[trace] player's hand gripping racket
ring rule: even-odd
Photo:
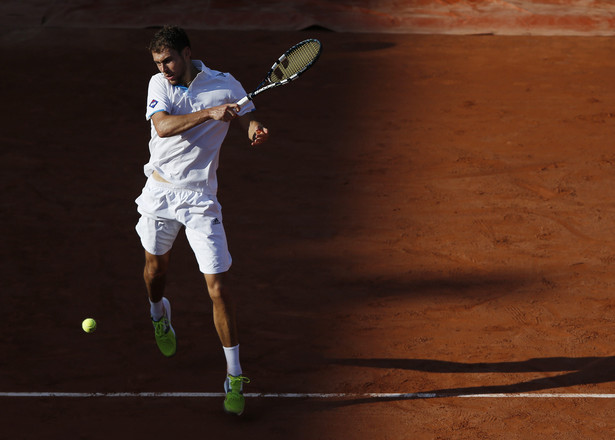
[[[283,54],[273,65],[259,86],[252,92],[237,102],[237,105],[242,106],[260,93],[266,90],[287,84],[296,79],[313,65],[318,59],[320,55],[322,47],[321,43],[315,39],[309,39],[296,44]]]

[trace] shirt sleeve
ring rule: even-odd
[[[247,93],[242,86],[239,81],[234,78],[231,74],[228,74],[229,82],[229,89],[231,93],[232,102],[236,102],[245,97]],[[255,110],[255,105],[251,100],[244,104],[237,115],[241,116],[246,114]]]
[[[170,114],[171,112],[171,101],[169,97],[167,88],[164,81],[167,81],[159,74],[152,76],[149,83],[148,90],[146,113],[146,120],[150,120],[153,114],[161,111],[165,111]]]

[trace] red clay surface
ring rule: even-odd
[[[251,399],[242,420],[224,416],[220,399],[124,398],[0,398],[1,438],[14,439],[186,438],[195,436],[265,439],[518,439],[611,439],[615,433],[613,399],[461,398],[455,395],[516,392],[615,393],[614,214],[615,154],[612,147],[615,124],[614,49],[610,38],[466,36],[193,30],[194,53],[212,67],[233,72],[249,90],[283,49],[307,37],[318,37],[325,46],[320,63],[295,84],[258,96],[255,105],[273,135],[269,145],[250,150],[242,132],[232,129],[223,150],[219,192],[234,261],[229,282],[238,297],[243,367],[253,380],[248,392],[434,393],[453,397],[406,400]],[[154,343],[141,276],[142,250],[133,228],[138,216],[133,201],[143,186],[149,127],[144,118],[147,80],[155,69],[145,48],[153,31],[33,27],[0,31],[5,64],[2,148],[3,276],[0,392],[221,392],[224,363],[200,273],[183,236],[176,243],[168,290],[180,346],[176,358],[163,359]],[[81,320],[90,315],[100,322],[97,332],[89,336],[80,329]]]

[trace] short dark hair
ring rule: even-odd
[[[166,25],[156,33],[150,42],[148,48],[150,52],[155,53],[161,52],[165,49],[173,49],[180,53],[185,47],[191,47],[189,39],[184,29],[173,25]]]

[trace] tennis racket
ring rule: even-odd
[[[255,90],[237,102],[237,105],[242,106],[259,94],[266,90],[287,84],[295,80],[318,60],[322,49],[321,43],[315,39],[309,39],[296,44],[287,51],[274,63],[264,79]]]

